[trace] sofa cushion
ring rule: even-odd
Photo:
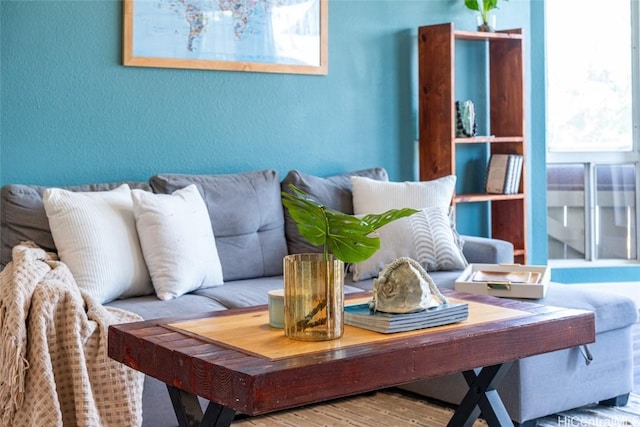
[[[550,283],[544,298],[535,300],[526,300],[544,305],[589,310],[595,312],[595,325],[596,333],[627,327],[635,323],[638,319],[638,309],[633,299],[607,292],[607,285],[603,284],[599,291],[590,286],[586,287],[578,284],[570,284]]]
[[[195,183],[207,206],[225,281],[276,275],[282,274],[283,257],[287,255],[287,249],[284,230],[284,221],[278,173],[272,169],[252,172],[235,174],[203,175],[165,174],[151,176],[150,183],[156,193],[168,194]]]
[[[250,307],[258,305],[263,305],[268,303],[268,291],[283,288],[283,276],[273,276],[250,279],[238,280],[226,283],[224,287],[197,290],[193,294],[208,298],[228,308],[233,308]]]
[[[466,259],[469,263],[500,264],[512,264],[514,261],[514,249],[512,243],[502,240],[484,237],[464,235],[460,237],[464,241],[463,252]]]
[[[217,303],[229,308],[235,308],[250,307],[258,305],[263,305],[268,303],[268,291],[283,288],[283,276],[273,276],[227,282],[224,286],[216,288],[200,289],[191,294],[209,298]],[[362,292],[362,289],[348,285],[345,280],[344,293]]]
[[[132,190],[133,210],[142,250],[156,294],[160,300],[168,300],[197,289],[223,285],[222,269],[206,205],[195,185],[190,185],[171,194],[155,194],[141,190]]]
[[[151,280],[145,263],[136,229],[130,188],[125,184],[111,191],[91,192],[73,192],[53,187],[44,191],[43,200],[55,244],[58,249],[60,260],[66,264],[73,275],[78,286],[103,303],[122,297],[138,296],[152,293]]]
[[[42,197],[44,192],[47,187],[43,186],[16,184],[9,184],[2,187],[0,191],[0,237],[1,241],[0,250],[0,263],[2,268],[10,261],[12,256],[11,252],[13,247],[23,241],[32,241],[40,247],[48,251],[57,252],[44,208]],[[125,183],[131,188],[150,190],[150,186],[146,183],[140,182],[120,182],[115,183],[91,184],[59,187],[69,191],[79,191],[83,192],[111,190]]]
[[[204,313],[221,310],[225,310],[228,308],[209,298],[192,294],[186,294],[171,300],[160,300],[154,295],[135,297],[124,299],[115,300],[105,304],[105,306],[118,308],[132,312],[139,315],[146,320],[159,318],[176,317],[183,317],[187,314]]]
[[[455,187],[456,177],[451,175],[434,180],[418,182],[379,182],[363,177],[351,177],[354,211],[355,215],[377,214],[391,209],[412,208],[422,211],[411,216],[395,221],[378,230],[381,248],[368,260],[353,265],[352,269],[355,281],[377,276],[382,269],[396,258],[405,256],[415,259],[428,271],[465,269],[467,263],[462,252],[463,243],[449,216],[449,209]]]
[[[290,171],[282,182],[282,191],[291,193],[290,183],[311,196],[323,205],[347,214],[354,214],[350,177],[355,176],[365,177],[379,181],[388,181],[388,174],[384,168],[372,168],[326,177],[321,177],[305,174],[296,170]],[[296,223],[285,208],[284,215],[288,248],[289,254],[302,253],[317,253],[322,252],[323,248],[312,245],[300,236]]]
[[[355,215],[374,214],[381,213],[389,209],[407,208],[420,209],[431,207],[437,207],[448,208],[451,203],[455,187],[456,179],[455,175],[451,175],[429,181],[413,182],[381,182],[362,177],[350,177],[353,190],[353,206]]]
[[[268,302],[268,291],[283,288],[283,276],[273,276],[227,282],[224,286],[197,290],[168,301],[159,300],[155,295],[135,297],[111,301],[105,305],[111,307],[115,307],[133,312],[147,319],[183,316],[187,314],[207,313],[213,311],[223,310],[231,308],[252,307],[258,305],[265,305],[265,310]],[[350,285],[345,282],[344,293],[362,292],[362,289]],[[364,289],[371,289],[373,285],[369,284]]]

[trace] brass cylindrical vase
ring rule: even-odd
[[[314,341],[329,340],[338,338],[343,334],[344,284],[344,263],[330,256],[328,261],[324,260],[324,254],[296,254],[285,256],[284,261],[284,319],[285,335],[295,340]]]

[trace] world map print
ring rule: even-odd
[[[142,57],[261,62],[297,65],[319,65],[320,0],[135,0],[133,11],[133,55]]]

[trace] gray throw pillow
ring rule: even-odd
[[[43,205],[43,193],[49,187],[32,185],[9,184],[2,187],[0,191],[0,205],[1,209],[0,222],[0,261],[2,269],[12,258],[12,248],[23,241],[32,241],[40,247],[51,252],[57,252],[51,232],[48,219]],[[57,187],[70,191],[79,192],[109,191],[116,188],[125,183],[131,188],[141,189],[150,191],[150,187],[147,183],[139,182],[119,182],[115,183],[89,184],[84,185]]]
[[[224,281],[281,275],[283,266],[283,258],[287,253],[287,249],[284,231],[283,207],[281,201],[279,175],[274,169],[234,174],[204,175],[164,174],[152,176],[149,182],[156,193],[170,194],[191,184],[195,184],[203,198],[207,207],[222,268]]]
[[[308,175],[296,170],[290,171],[281,183],[282,190],[291,193],[289,183],[294,185],[314,198],[323,205],[347,214],[354,214],[350,176],[360,176],[382,181],[388,181],[388,174],[384,168],[372,168],[326,177]],[[313,246],[300,236],[296,223],[285,208],[284,214],[286,235],[289,254],[302,253],[318,253],[323,251],[322,247]]]

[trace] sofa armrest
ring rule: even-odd
[[[471,236],[460,236],[464,240],[463,253],[469,263],[482,263],[489,264],[514,263],[514,251],[513,244],[509,242],[501,240],[483,237]]]

